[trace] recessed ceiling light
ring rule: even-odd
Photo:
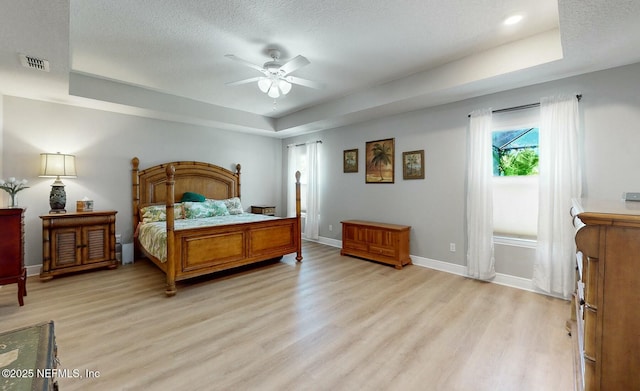
[[[503,23],[506,25],[513,25],[519,23],[523,18],[523,16],[518,14],[510,16],[506,19],[505,19]]]

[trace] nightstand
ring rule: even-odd
[[[115,254],[115,219],[116,211],[97,211],[95,212],[82,212],[59,214],[50,214],[41,216],[43,233],[43,263],[40,280],[50,280],[53,276],[103,267],[116,268],[118,264]]]
[[[275,216],[276,208],[275,206],[254,205],[252,205],[251,208],[251,213],[256,214],[262,214],[266,215]]]

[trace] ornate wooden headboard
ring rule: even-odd
[[[166,202],[167,167],[173,166],[175,170],[174,196],[176,201],[180,200],[185,192],[193,192],[201,194],[210,199],[223,199],[235,197],[240,197],[240,164],[236,164],[236,172],[208,163],[189,161],[170,162],[150,167],[144,170],[139,170],[139,159],[135,156],[132,160],[132,191],[134,222],[134,230],[139,221],[138,212],[141,207],[151,204],[162,204]]]

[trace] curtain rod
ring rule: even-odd
[[[305,145],[311,143],[322,143],[322,140],[315,140],[317,141],[312,141],[304,143],[296,144],[295,145],[293,144],[287,145],[287,148],[294,147],[304,146]]]
[[[517,106],[506,108],[494,110],[493,109],[492,113],[496,113],[507,112],[525,109],[537,107],[541,106],[539,102],[535,103],[534,103]],[[579,94],[575,96],[579,102],[580,101],[583,95]],[[469,117],[472,115],[470,114],[467,116]]]

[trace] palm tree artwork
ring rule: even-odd
[[[418,150],[416,151],[403,152],[403,179],[424,179],[424,150]]]
[[[393,183],[394,179],[394,171],[393,167],[394,159],[394,139],[385,139],[387,140],[382,140],[367,142],[366,148],[367,156],[366,183]]]

